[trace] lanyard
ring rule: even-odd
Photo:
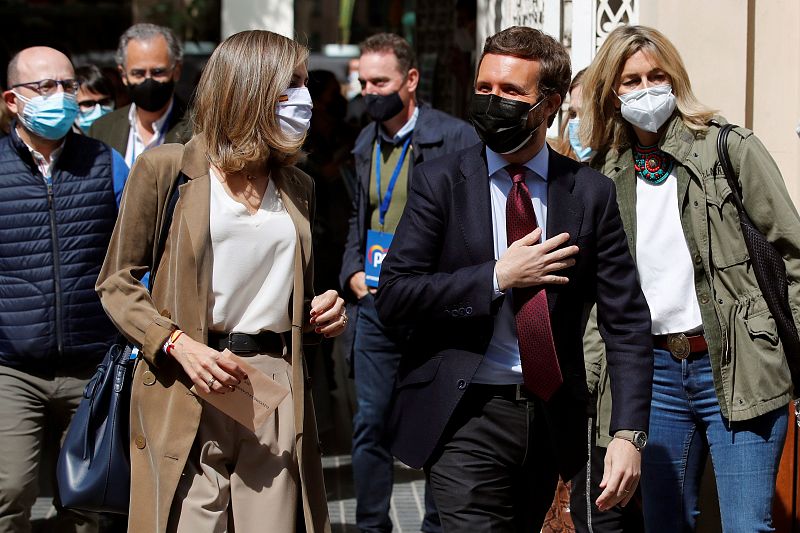
[[[402,153],[390,179],[385,195],[379,207],[379,220],[381,227],[384,225],[385,216],[388,211],[392,197],[394,188],[405,159],[411,140],[411,135],[409,135],[403,146]],[[380,200],[381,193],[381,168],[380,145],[380,140],[377,140],[375,152],[376,170],[376,181],[377,195]]]

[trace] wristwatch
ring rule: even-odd
[[[629,441],[640,451],[647,445],[647,440],[648,438],[646,432],[642,431],[626,430],[619,430],[614,434],[614,438],[617,438]]]

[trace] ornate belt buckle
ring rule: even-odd
[[[669,350],[674,357],[681,360],[686,359],[690,353],[690,344],[688,339],[684,333],[680,333],[676,334],[669,334],[667,337],[667,345]]]

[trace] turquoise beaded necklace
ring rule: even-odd
[[[634,155],[634,166],[637,176],[644,180],[644,181],[653,185],[659,185],[665,181],[671,172],[674,166],[674,159],[668,154],[659,149],[657,145],[647,146],[636,145],[633,149]]]

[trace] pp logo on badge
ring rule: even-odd
[[[388,254],[392,239],[392,234],[380,232],[373,230],[368,230],[365,254],[365,283],[370,287],[377,287],[382,263]]]
[[[368,260],[373,268],[379,269],[382,263],[388,252],[388,248],[384,249],[381,245],[376,244],[369,248],[368,253]]]

